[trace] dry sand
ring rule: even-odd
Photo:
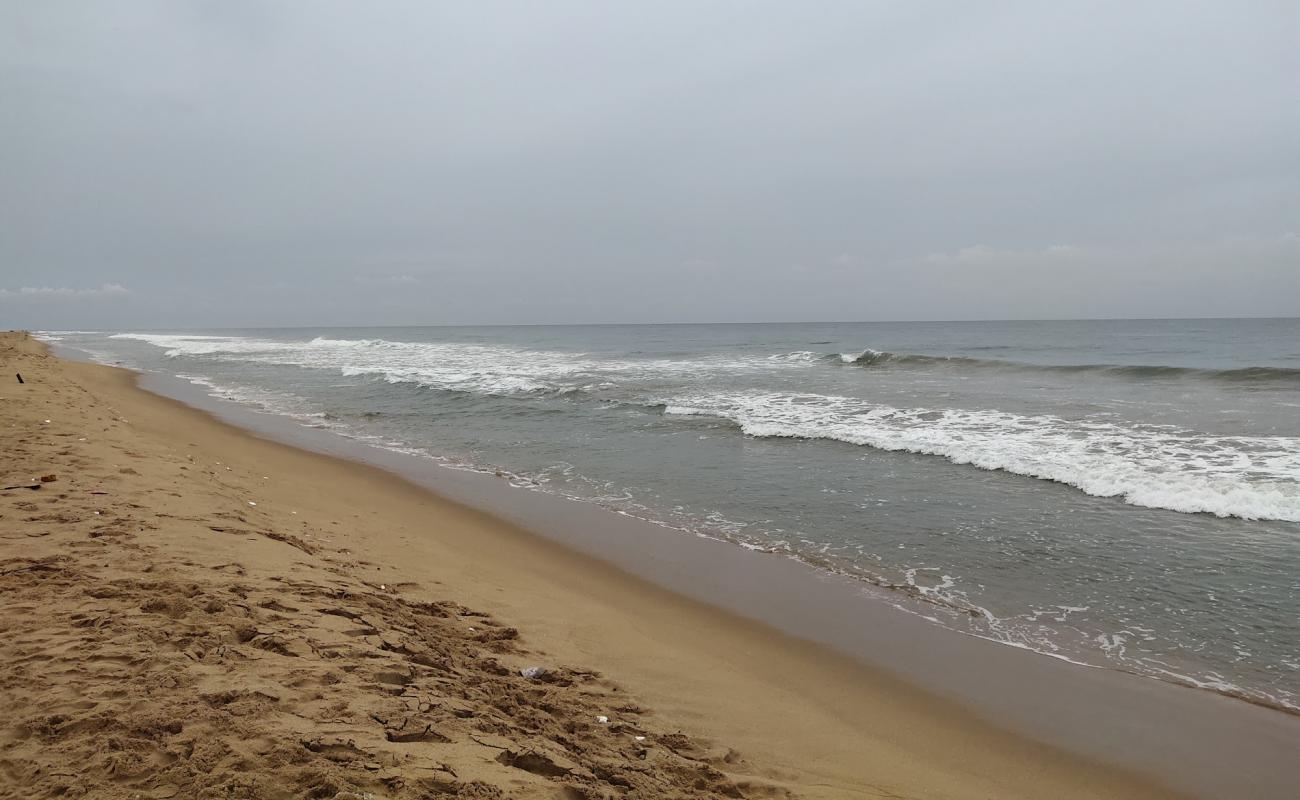
[[[1172,796],[1158,786],[998,730],[973,715],[826,650],[670,593],[376,469],[262,440],[196,410],[137,389],[131,372],[58,360],[21,333],[0,335],[0,477],[7,486],[54,473],[54,482],[0,494],[0,797],[190,798],[659,797],[1119,798]],[[548,670],[537,679],[519,673],[535,664]]]

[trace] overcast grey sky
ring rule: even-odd
[[[1300,301],[1300,2],[624,2],[0,2],[0,327],[148,327],[280,324],[516,323],[1297,315]]]

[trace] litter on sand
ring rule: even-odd
[[[546,675],[548,671],[545,667],[539,666],[529,666],[520,670],[520,674],[524,677],[531,679],[536,679]]]
[[[596,721],[601,724],[609,724],[609,718],[604,715],[596,715]]]

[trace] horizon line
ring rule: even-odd
[[[1300,316],[1199,316],[1195,317],[1102,317],[931,319],[825,320],[785,320],[654,322],[579,322],[569,323],[547,322],[473,322],[441,323],[437,322],[368,324],[364,323],[324,324],[262,324],[117,328],[97,326],[101,329],[126,331],[272,329],[353,328],[476,327],[631,327],[753,325],[840,325],[863,324],[946,324],[1044,322],[1149,322],[1255,320],[1300,320]],[[27,332],[38,332],[56,329],[36,328],[19,328]]]

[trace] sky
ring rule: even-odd
[[[153,328],[218,326],[1296,316],[1300,309],[1300,2],[1272,2],[641,2],[92,2],[0,2],[0,328]]]

